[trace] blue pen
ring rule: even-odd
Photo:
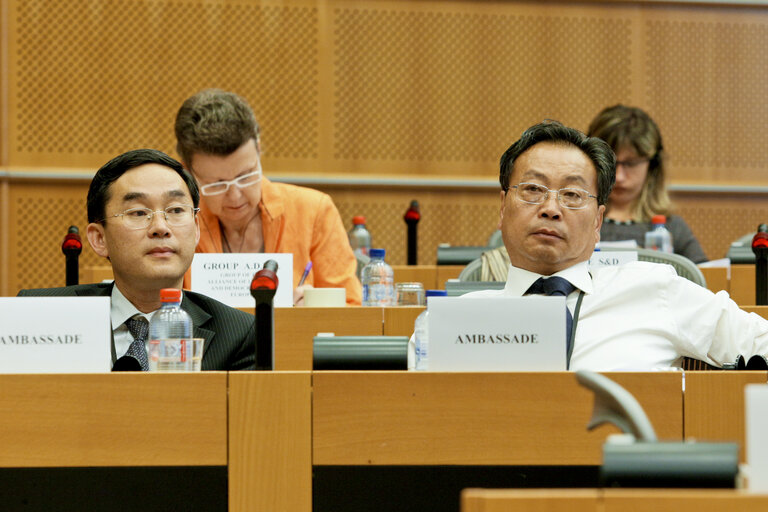
[[[305,267],[303,274],[298,284],[298,286],[302,286],[304,283],[313,265],[311,261],[309,261]]]

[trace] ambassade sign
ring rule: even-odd
[[[534,296],[517,298],[511,297],[485,298],[451,297],[431,297],[428,302],[429,342],[429,361],[428,370],[437,371],[566,371],[565,321],[565,297],[550,297]]]
[[[111,371],[111,357],[110,297],[1,297],[0,302],[0,373],[96,373]]]

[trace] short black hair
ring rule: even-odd
[[[605,205],[615,181],[616,156],[610,146],[604,141],[596,137],[589,137],[577,129],[567,127],[556,121],[545,121],[527,129],[516,142],[512,144],[502,156],[500,160],[500,173],[499,178],[502,190],[506,192],[509,188],[509,181],[513,171],[515,162],[518,157],[536,144],[543,142],[548,142],[571,145],[579,149],[592,161],[597,173],[597,197],[598,205]]]
[[[180,162],[160,151],[152,149],[135,149],[122,154],[112,159],[97,171],[90,185],[87,198],[87,213],[89,223],[103,222],[105,217],[105,207],[110,198],[109,187],[126,172],[137,167],[147,164],[158,164],[169,168],[179,174],[187,186],[193,201],[193,207],[198,208],[200,197],[197,184],[193,177],[185,170]]]

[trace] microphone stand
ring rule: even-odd
[[[66,264],[66,286],[75,285],[79,284],[79,256],[82,250],[82,242],[80,237],[78,228],[73,225],[69,227],[68,232],[62,243],[62,251],[65,256]]]
[[[756,295],[756,305],[768,305],[768,225],[764,224],[760,224],[752,242],[752,249],[756,258],[756,279],[755,283]]]
[[[251,284],[250,291],[255,300],[255,350],[256,370],[269,371],[274,370],[274,314],[273,301],[279,281],[277,275],[278,264],[273,260],[268,260],[262,269],[255,274]]]
[[[417,265],[417,241],[417,225],[420,219],[419,205],[417,200],[412,200],[409,207],[404,216],[404,219],[407,225],[407,265]]]

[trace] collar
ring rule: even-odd
[[[154,314],[157,310],[145,314],[140,311],[124,296],[116,285],[112,287],[111,298],[110,316],[113,328],[119,327],[127,320],[137,315],[141,315],[149,322]],[[184,293],[182,290],[182,302],[184,299]]]
[[[505,287],[505,292],[513,296],[522,296],[535,281],[541,277],[551,277],[542,275],[520,268],[516,267],[510,264],[509,268],[507,281]],[[584,261],[551,275],[562,277],[568,281],[586,294],[593,294],[593,288],[592,279],[588,267],[588,261]]]
[[[261,196],[261,200],[259,204],[260,209],[268,216],[271,221],[283,215],[285,209],[284,206],[284,200],[282,192],[280,188],[274,186],[270,180],[263,176],[261,185],[262,189]]]

